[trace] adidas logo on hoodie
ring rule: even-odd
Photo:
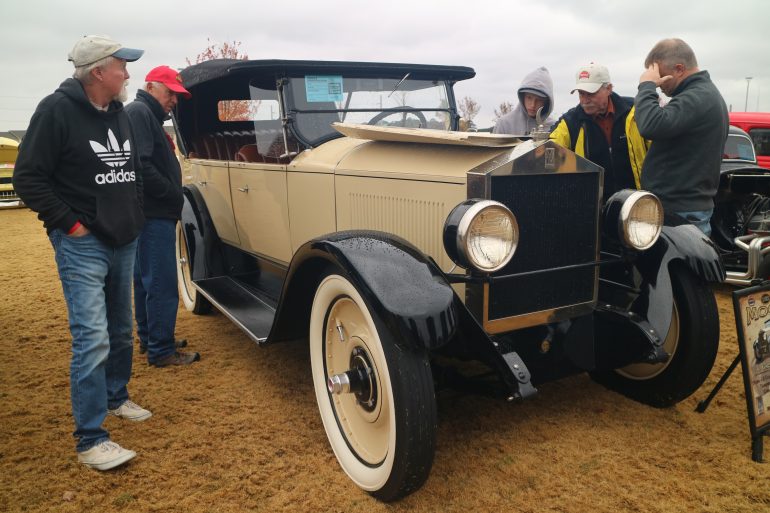
[[[136,180],[135,171],[127,171],[120,169],[116,172],[115,168],[121,168],[124,164],[130,160],[131,152],[130,141],[127,139],[122,146],[119,144],[112,130],[108,128],[107,137],[107,145],[106,147],[96,141],[89,140],[91,147],[99,159],[112,168],[109,172],[95,174],[95,180],[98,185],[128,182],[132,182]]]

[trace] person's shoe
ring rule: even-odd
[[[108,414],[133,421],[142,421],[151,417],[152,413],[148,410],[143,408],[130,400],[127,400],[116,409],[108,409]]]
[[[188,343],[186,339],[177,339],[179,340],[175,340],[175,348],[177,349],[187,347]],[[147,351],[147,346],[144,344],[140,342],[139,346],[140,344],[139,350],[140,354],[145,354]]]
[[[150,364],[159,367],[163,367],[175,365],[188,365],[200,360],[200,354],[197,352],[184,352],[176,351],[176,352],[156,362]]]
[[[78,461],[92,468],[103,471],[111,469],[121,465],[136,457],[136,452],[131,450],[125,449],[114,442],[106,440],[85,451],[78,453]]]

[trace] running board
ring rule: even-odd
[[[272,326],[275,315],[275,309],[230,277],[224,276],[195,281],[194,284],[198,291],[219,310],[239,327],[254,341],[258,344],[263,344],[266,340]]]

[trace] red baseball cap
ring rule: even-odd
[[[192,94],[183,87],[180,74],[176,70],[164,65],[155,68],[150,71],[145,78],[145,82],[158,82],[163,84],[170,90],[176,93],[183,95],[185,99],[190,99]]]

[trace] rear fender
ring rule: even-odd
[[[221,248],[221,244],[213,223],[200,192],[194,185],[185,185],[183,189],[184,200],[180,220],[187,244],[188,255],[191,261],[190,266],[193,281],[224,275],[223,258]]]

